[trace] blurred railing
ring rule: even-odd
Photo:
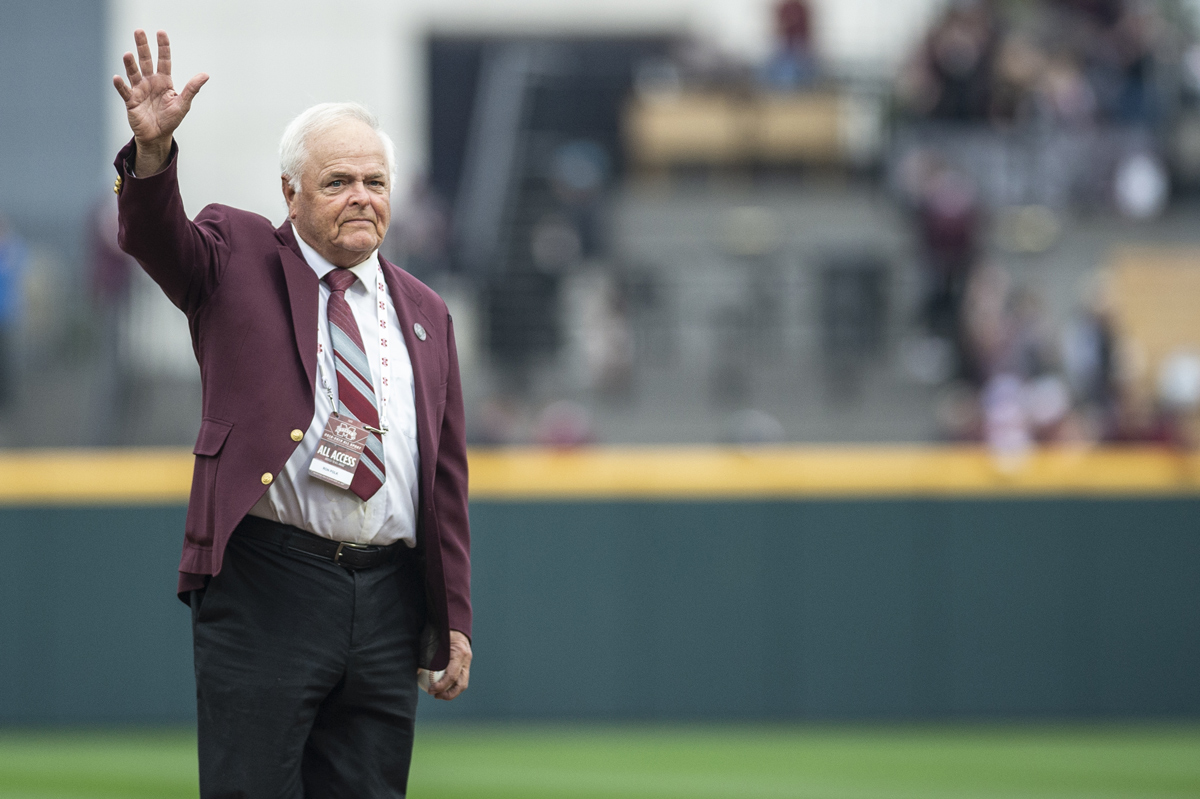
[[[1039,205],[1059,211],[1068,208],[1111,208],[1122,172],[1146,163],[1155,172],[1147,175],[1142,193],[1147,215],[1156,215],[1167,200],[1168,183],[1165,145],[1159,134],[1146,127],[1110,123],[1076,127],[1031,125],[1007,128],[981,123],[911,122],[895,126],[888,155],[888,175],[893,188],[903,195],[917,159],[934,159],[970,177],[988,208]],[[1130,161],[1136,158],[1150,161]]]

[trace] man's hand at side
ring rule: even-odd
[[[125,53],[123,59],[129,85],[119,76],[113,76],[114,86],[125,102],[128,120],[137,148],[135,171],[138,176],[146,177],[161,171],[169,156],[174,132],[188,112],[193,98],[208,79],[208,74],[199,73],[186,84],[180,93],[175,92],[171,76],[171,60],[169,39],[165,31],[157,31],[158,63],[156,71],[145,31],[138,29],[134,34],[137,56],[129,52]]]
[[[468,687],[470,666],[472,658],[471,644],[467,636],[456,630],[450,630],[450,656],[448,665],[442,678],[430,686],[430,692],[435,698],[445,700],[452,700],[462,693]]]

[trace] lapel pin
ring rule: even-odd
[[[425,341],[427,337],[427,333],[423,326],[419,323],[414,323],[413,329],[418,339],[422,341]]]

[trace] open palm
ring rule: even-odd
[[[113,84],[125,102],[129,124],[137,143],[142,147],[169,148],[172,135],[190,109],[192,99],[208,79],[205,73],[196,74],[177,94],[171,76],[170,40],[164,31],[157,31],[158,65],[155,69],[145,31],[138,29],[134,36],[138,57],[128,51],[123,58],[129,85],[119,76],[114,76]]]

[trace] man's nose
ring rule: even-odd
[[[364,181],[356,181],[351,185],[350,198],[351,202],[361,205],[368,205],[369,194]]]

